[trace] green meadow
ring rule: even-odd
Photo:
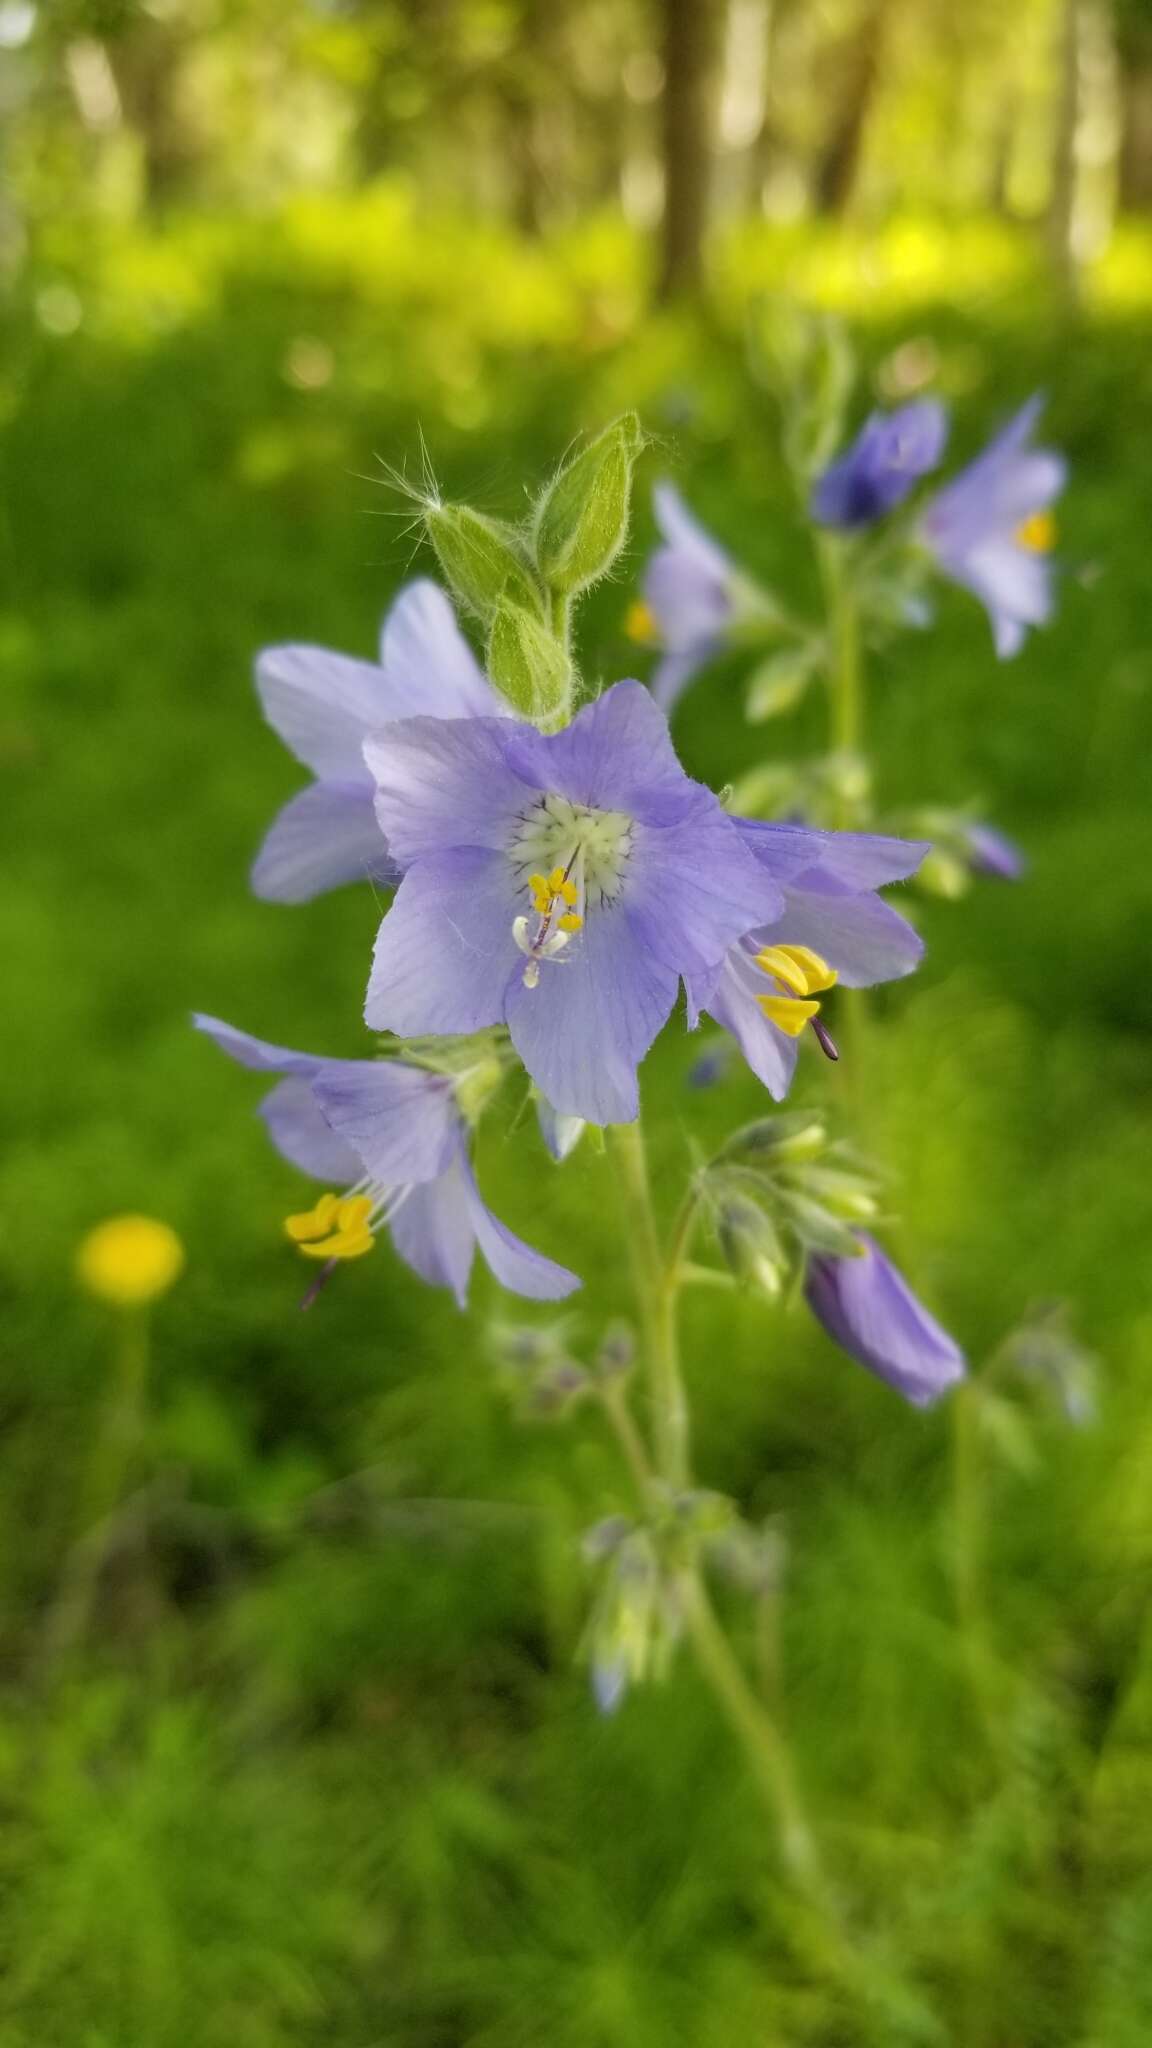
[[[126,231],[68,247],[13,295],[0,322],[0,804],[4,1057],[0,1067],[0,2048],[937,2048],[1145,2048],[1152,2035],[1152,1069],[1152,664],[1149,653],[1152,242],[1125,230],[1075,315],[1059,313],[1008,231],[894,227],[878,239],[744,229],[721,248],[711,313],[649,315],[631,238],[595,222],[529,246],[497,228],[418,220],[387,185],[354,202],[296,202],[257,226],[188,217],[162,239]],[[956,1404],[917,1414],[835,1351],[804,1313],[738,1292],[695,1292],[684,1319],[700,1478],[779,1530],[785,1569],[761,1611],[721,1591],[738,1642],[787,1729],[828,1860],[851,1901],[868,1967],[850,1997],[807,1944],[739,1755],[688,1661],[600,1718],[581,1655],[590,1583],[579,1534],[628,1500],[618,1454],[593,1413],[526,1422],[493,1361],[492,1324],[522,1315],[478,1270],[469,1319],[413,1279],[385,1245],[338,1276],[309,1314],[281,1218],[310,1198],[253,1115],[261,1088],[188,1028],[199,1007],[279,1042],[354,1056],[379,901],[364,887],[292,911],[252,899],[246,871],[268,819],[302,775],[260,719],[250,669],[262,644],[301,639],[367,655],[399,585],[434,568],[389,468],[511,518],[576,435],[635,405],[650,435],[629,554],[580,616],[582,666],[609,680],[648,668],[623,626],[652,533],[648,487],[668,474],[733,553],[800,607],[818,601],[809,540],[778,453],[778,400],[749,340],[761,295],[791,290],[849,312],[861,368],[857,412],[889,391],[897,350],[931,347],[960,459],[1033,389],[1048,392],[1045,438],[1069,452],[1057,618],[1001,666],[975,602],[944,590],[931,629],[905,634],[871,662],[868,719],[881,816],[971,798],[1027,850],[1027,877],[948,902],[897,892],[929,943],[923,971],[873,1002],[861,1071],[835,1080],[844,1122],[884,1161],[900,1259],[980,1372],[1025,1319],[1053,1305],[1097,1367],[1095,1417],[1073,1425],[1037,1384],[1006,1379],[958,1501],[977,1526],[983,1678],[976,1686],[956,1604]],[[61,1650],[59,1615],[87,1568],[82,1508],[119,1338],[114,1315],[75,1284],[76,1248],[91,1225],[125,1209],[166,1219],[185,1242],[187,1271],[155,1311],[146,1421],[76,1629]],[[536,1245],[599,1280],[596,1309],[569,1304],[577,1345],[629,1307],[625,1226],[606,1160],[589,1144],[558,1172],[514,1086],[484,1135],[482,1171],[492,1206]],[[685,764],[711,785],[825,744],[821,696],[765,727],[744,722],[741,663],[729,658],[694,685],[677,724]],[[689,1085],[699,1047],[675,1020],[643,1072],[659,1190],[764,1100],[739,1067],[706,1093]]]

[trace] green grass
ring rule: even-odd
[[[345,230],[192,231],[166,248],[56,252],[85,307],[78,333],[51,335],[17,305],[4,331],[0,949],[7,997],[0,1170],[1,1653],[0,2048],[638,2048],[950,2043],[977,2048],[1144,2048],[1152,2021],[1152,1639],[1145,1616],[1152,1559],[1152,1316],[1148,1301],[1152,919],[1146,570],[1152,387],[1149,307],[1108,305],[1070,333],[1011,280],[979,302],[866,306],[869,368],[914,333],[933,337],[962,453],[1037,383],[1075,470],[1061,536],[1070,571],[1056,625],[1000,668],[974,604],[945,594],[935,631],[905,639],[874,671],[871,720],[886,805],[981,797],[1031,854],[1028,881],[923,909],[928,965],[877,1007],[867,1135],[889,1166],[916,1280],[979,1362],[1035,1302],[1061,1298],[1102,1365],[1099,1421],[1081,1432],[1033,1415],[1028,1471],[990,1455],[987,1603],[1004,1667],[1003,1754],[990,1753],[971,1699],[949,1593],[949,1414],[913,1415],[793,1318],[741,1298],[695,1296],[685,1317],[701,1480],[782,1521],[791,1557],[780,1609],[780,1699],[831,1860],[857,1907],[874,1987],[850,2006],[805,1952],[738,1759],[688,1668],[598,1721],[577,1658],[588,1590],[578,1531],[622,1501],[622,1474],[593,1420],[528,1429],[511,1414],[484,1351],[487,1281],[467,1322],[383,1252],[345,1273],[308,1318],[278,1220],[303,1192],[250,1115],[258,1089],[186,1027],[197,1005],[282,1041],[353,1053],[377,906],[355,890],[293,913],[248,898],[246,863],[297,772],[258,720],[248,678],[255,647],[293,637],[364,652],[414,556],[374,458],[416,464],[422,430],[446,490],[511,514],[575,432],[634,402],[700,513],[759,573],[811,595],[806,544],[775,455],[773,402],[747,372],[737,307],[713,330],[637,322],[635,275],[607,233],[531,257],[457,231],[435,259],[395,220],[373,250],[353,212]],[[186,1239],[188,1274],[157,1314],[146,1511],[125,1520],[85,1654],[49,1681],[41,1652],[108,1372],[111,1328],[70,1278],[82,1231],[121,1207],[165,1216]],[[579,1335],[627,1305],[624,1247],[605,1164],[589,1151],[556,1176],[528,1126],[485,1136],[484,1185],[513,1226],[601,1281]],[[661,1189],[702,1144],[760,1107],[746,1076],[702,1097],[685,1088],[694,1047],[672,1031],[644,1073]],[[686,700],[680,739],[691,769],[717,785],[767,751],[819,745],[818,706],[763,734],[743,726],[737,673],[721,669]],[[645,515],[627,568],[586,610],[585,663],[613,677],[634,665],[620,622],[650,532]],[[330,381],[301,390],[283,372],[300,335],[331,351]]]

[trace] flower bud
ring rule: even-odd
[[[541,576],[554,591],[568,596],[585,589],[608,571],[627,537],[633,469],[644,442],[637,414],[629,412],[613,423],[564,465],[538,500],[535,525],[536,562]]]
[[[487,623],[504,593],[537,616],[543,611],[542,595],[526,561],[515,529],[463,505],[435,504],[427,507],[424,514],[426,528],[444,575],[459,604]]]
[[[604,1336],[596,1361],[596,1369],[601,1378],[612,1379],[624,1377],[633,1367],[635,1360],[635,1340],[632,1332],[626,1324],[618,1322],[610,1325]]]
[[[776,1114],[756,1121],[733,1134],[718,1156],[722,1159],[770,1155],[772,1164],[791,1164],[817,1158],[827,1145],[826,1129],[820,1117],[812,1111],[803,1110]]]
[[[738,1280],[758,1289],[772,1300],[780,1296],[787,1270],[787,1261],[777,1230],[758,1203],[752,1198],[736,1192],[723,1194],[717,1206],[715,1228],[718,1242],[728,1268]]]
[[[879,1204],[864,1177],[838,1169],[814,1167],[804,1171],[802,1183],[804,1192],[812,1196],[832,1216],[859,1223],[873,1221],[879,1213]]]
[[[520,717],[551,727],[564,721],[571,695],[572,667],[566,651],[539,618],[506,595],[495,606],[487,649],[487,666],[490,679]]]
[[[749,682],[746,699],[746,716],[751,723],[762,722],[791,710],[802,698],[823,657],[819,643],[810,641],[784,648],[770,655],[758,666]]]
[[[806,1249],[850,1261],[860,1253],[860,1243],[850,1227],[826,1205],[790,1189],[781,1190],[780,1201],[788,1221],[797,1238]]]

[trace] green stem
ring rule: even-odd
[[[677,1493],[690,1485],[689,1418],[678,1353],[677,1309],[684,1262],[699,1214],[699,1194],[695,1183],[689,1190],[675,1222],[667,1255],[663,1253],[656,1223],[641,1125],[612,1126],[612,1148],[625,1198],[626,1220],[634,1287],[640,1313],[651,1396],[654,1455],[650,1462],[619,1396],[606,1397],[604,1403],[646,1506],[659,1485]],[[683,1566],[677,1577],[678,1602],[699,1668],[744,1749],[761,1794],[779,1830],[782,1855],[795,1883],[825,1915],[830,1911],[812,1832],[804,1815],[787,1744],[744,1673],[715,1614],[695,1561]]]
[[[149,1365],[149,1320],[147,1307],[127,1308],[119,1311],[108,1400],[96,1439],[82,1495],[85,1530],[103,1521],[119,1504],[126,1474],[140,1435]]]
[[[834,752],[849,758],[860,754],[864,737],[864,693],[861,654],[859,612],[843,542],[832,536],[822,536],[819,544],[821,568],[827,603],[832,660],[830,678],[830,736]],[[837,827],[847,829],[857,822],[857,806],[848,789],[837,791]]]
[[[952,1401],[952,1518],[954,1594],[967,1678],[977,1710],[991,1746],[999,1749],[1002,1741],[1001,1724],[992,1690],[993,1660],[983,1596],[983,1561],[985,1526],[984,1475],[980,1438],[979,1404],[983,1389],[971,1379],[955,1388]]]
[[[649,1380],[653,1433],[658,1474],[673,1490],[683,1490],[688,1485],[690,1454],[688,1408],[680,1370],[676,1309],[679,1281],[678,1270],[664,1259],[653,1208],[645,1147],[639,1120],[633,1124],[612,1126],[610,1134],[626,1204],[626,1231],[635,1293],[640,1313]]]

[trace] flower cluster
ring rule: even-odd
[[[828,1012],[839,986],[855,989],[909,974],[923,951],[915,929],[878,894],[918,870],[926,842],[740,817],[680,764],[665,708],[739,608],[762,627],[770,613],[665,486],[656,501],[667,543],[648,570],[646,603],[667,629],[667,651],[653,691],[626,679],[580,701],[566,636],[566,608],[621,546],[639,429],[625,420],[576,457],[546,491],[528,536],[463,508],[429,507],[428,530],[456,598],[488,627],[486,667],[473,654],[446,593],[423,578],[402,590],[384,622],[378,665],[310,646],[277,646],[258,657],[256,683],[267,721],[314,778],[276,817],[254,862],[253,889],[263,898],[295,904],[356,880],[393,893],[380,922],[363,1008],[375,1056],[333,1059],[282,1048],[205,1015],[194,1021],[232,1060],[278,1078],[260,1110],[277,1150],[323,1188],[313,1204],[286,1218],[286,1236],[317,1272],[307,1302],[338,1266],[362,1258],[385,1230],[401,1260],[465,1304],[476,1249],[501,1286],[537,1300],[560,1300],[580,1277],[515,1237],[484,1203],[474,1165],[476,1128],[518,1074],[533,1101],[548,1152],[562,1162],[586,1125],[627,1125],[639,1115],[639,1070],[682,995],[689,1029],[712,1017],[775,1100],[787,1095],[803,1043],[838,1058]],[[943,442],[942,414],[923,405],[893,422],[874,421],[825,480],[820,500],[855,523],[897,503]],[[812,1190],[785,1189],[799,1260],[815,1252],[858,1267],[853,1300],[872,1285],[877,1255],[857,1244]],[[898,1345],[888,1379],[908,1392],[911,1380]],[[732,1245],[738,1205],[730,1189],[725,1212]],[[882,1346],[864,1361],[885,1372]]]

